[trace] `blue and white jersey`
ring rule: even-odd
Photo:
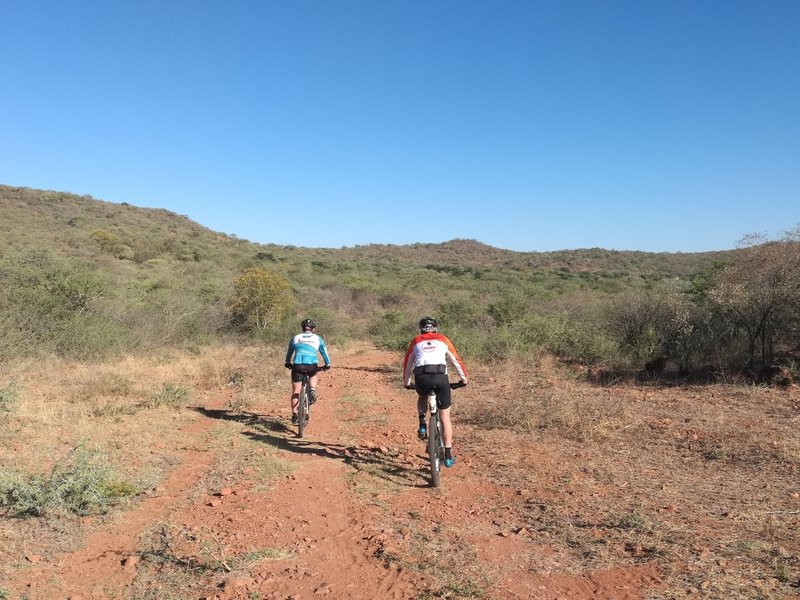
[[[296,335],[290,340],[286,356],[285,362],[293,362],[295,364],[317,364],[317,352],[322,356],[325,365],[329,365],[330,361],[325,346],[323,339],[318,335],[309,331],[307,331]],[[294,360],[292,361],[292,355],[294,355]]]

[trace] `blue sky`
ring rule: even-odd
[[[3,2],[0,42],[0,180],[2,184],[88,194],[103,200],[170,209],[212,229],[257,242],[328,248],[373,243],[402,244],[468,238],[510,250],[539,251],[595,247],[622,250],[689,252],[732,248],[747,233],[775,236],[800,224],[800,4],[799,0],[742,1],[734,0],[366,1],[57,1]]]

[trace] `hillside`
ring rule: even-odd
[[[288,282],[295,308],[258,335],[266,341],[283,340],[302,316],[313,316],[332,342],[369,339],[381,347],[395,349],[405,344],[421,314],[434,314],[466,355],[490,360],[533,355],[542,350],[584,360],[614,360],[621,343],[630,346],[623,351],[639,362],[659,351],[649,339],[621,340],[619,331],[607,331],[607,307],[627,295],[648,294],[658,299],[688,289],[694,279],[735,255],[731,252],[687,253],[654,253],[589,249],[542,253],[505,251],[473,240],[458,239],[439,244],[384,245],[374,244],[342,248],[311,248],[251,242],[211,230],[170,211],[112,203],[67,193],[0,186],[0,283],[5,283],[0,298],[6,317],[0,324],[0,358],[45,352],[89,358],[169,346],[197,346],[247,333],[232,320],[229,301],[234,293],[233,281],[247,268],[258,267]]]
[[[181,215],[162,209],[141,208],[127,204],[116,204],[73,194],[0,185],[0,254],[22,246],[38,246],[51,248],[67,256],[96,258],[110,253],[118,258],[140,263],[157,258],[190,261],[210,260],[223,266],[259,259],[277,263],[323,261],[331,263],[396,264],[407,266],[455,266],[467,269],[509,269],[525,271],[543,269],[565,272],[642,276],[687,277],[701,271],[717,260],[723,259],[730,251],[699,253],[655,253],[607,250],[598,248],[547,252],[518,252],[495,248],[474,240],[454,240],[439,244],[420,243],[409,245],[374,244],[340,248],[310,248],[253,243],[210,230]]]

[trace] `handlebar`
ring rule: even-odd
[[[449,385],[451,389],[456,389],[464,387],[466,387],[467,384],[462,381],[457,381],[459,382],[451,382]],[[403,387],[408,390],[414,390],[416,389],[414,385],[408,385]]]

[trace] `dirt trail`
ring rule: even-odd
[[[320,393],[303,440],[287,420],[288,398],[269,398],[252,408],[254,415],[236,431],[260,448],[275,450],[292,465],[292,472],[262,491],[253,474],[243,471],[227,490],[207,490],[201,479],[214,457],[202,447],[204,437],[224,415],[225,393],[210,395],[189,432],[182,462],[153,496],[86,538],[85,548],[19,573],[11,588],[30,600],[151,598],[180,597],[222,600],[351,599],[447,597],[479,597],[497,599],[638,599],[661,584],[655,567],[647,563],[597,573],[563,574],[548,571],[549,544],[524,528],[528,490],[494,483],[486,473],[500,459],[484,456],[478,431],[459,425],[455,391],[456,466],[443,472],[443,488],[436,490],[428,486],[424,446],[415,436],[415,396],[399,387],[396,355],[375,352],[336,356],[335,368],[321,375]],[[161,523],[190,532],[205,532],[216,548],[214,556],[221,569],[206,576],[206,590],[185,596],[169,596],[142,583],[149,577],[157,582],[140,551],[143,535]]]

